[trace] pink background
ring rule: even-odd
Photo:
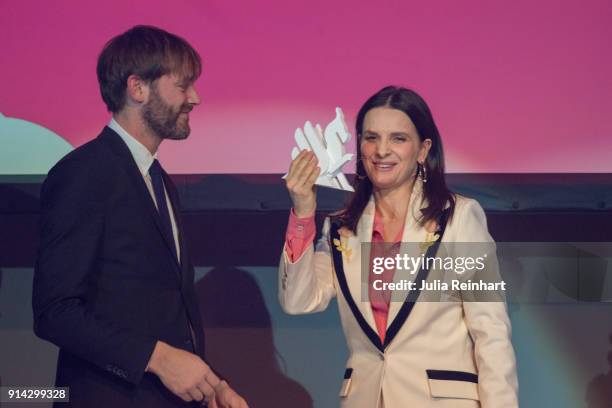
[[[612,50],[612,3],[608,0],[572,1],[406,1],[370,2],[342,1],[162,1],[48,2],[3,0],[0,9],[0,36],[2,40],[0,113],[34,122],[54,131],[76,146],[94,137],[109,118],[99,94],[95,73],[96,58],[106,40],[135,24],[154,24],[183,36],[197,48],[204,59],[204,72],[197,85],[204,103],[192,112],[192,134],[186,142],[163,144],[161,155],[166,168],[173,173],[281,173],[287,169],[295,128],[310,120],[326,123],[333,118],[335,105],[342,106],[353,129],[356,111],[366,98],[385,84],[399,84],[415,88],[429,102],[445,142],[449,172],[612,172],[612,127]]]

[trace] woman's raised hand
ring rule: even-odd
[[[316,208],[316,190],[315,183],[320,173],[320,169],[318,166],[318,159],[312,151],[302,150],[292,162],[287,176],[285,179],[286,185],[292,201],[295,215],[299,218],[304,218],[314,215]]]

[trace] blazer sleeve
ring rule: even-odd
[[[104,182],[93,165],[82,160],[69,158],[63,160],[51,170],[43,185],[41,194],[40,242],[35,269],[32,300],[34,319],[34,330],[36,335],[123,379],[135,384],[140,381],[156,343],[156,339],[141,334],[126,327],[119,327],[111,321],[102,319],[92,313],[88,305],[95,295],[94,286],[97,265],[102,259],[105,211],[104,207],[107,195],[104,191]]]
[[[317,243],[316,247],[311,243],[296,262],[291,261],[284,248],[281,256],[279,268],[279,299],[281,306],[286,313],[293,314],[303,314],[317,312],[325,310],[336,293],[333,276],[333,269],[329,241],[330,219],[326,218],[324,224],[321,237]]]
[[[464,300],[463,305],[466,324],[475,346],[475,358],[478,371],[478,380],[479,394],[482,408],[518,408],[518,385],[515,356],[511,341],[511,327],[504,298],[501,296],[493,301],[478,301],[477,297],[468,302]],[[486,248],[488,258],[486,276],[488,280],[501,280],[499,273],[494,241],[488,231],[485,213],[477,201],[468,198],[459,211],[459,216],[457,221],[459,230],[455,241],[462,243],[473,243],[473,248]]]

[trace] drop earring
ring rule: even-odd
[[[421,163],[419,163],[419,176],[421,179],[423,183],[427,183],[427,172],[425,164],[425,162]]]

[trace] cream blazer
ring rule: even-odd
[[[425,302],[408,303],[392,301],[389,309],[387,338],[384,345],[380,344],[370,303],[367,299],[367,274],[361,272],[362,242],[371,242],[375,204],[371,198],[358,224],[357,234],[349,236],[342,245],[350,249],[350,256],[342,254],[339,268],[334,268],[333,251],[339,250],[330,243],[330,219],[326,218],[316,250],[312,244],[293,264],[283,250],[279,268],[279,300],[284,311],[290,314],[302,314],[324,311],[332,298],[336,297],[349,352],[345,377],[350,376],[350,388],[340,400],[341,408],[381,408],[383,398],[385,408],[415,407],[420,408],[518,408],[518,385],[514,352],[511,343],[511,328],[505,302],[469,302],[465,301]],[[488,230],[484,211],[476,200],[458,196],[454,216],[447,226],[441,242],[493,242]],[[422,194],[422,183],[418,180],[414,186],[404,229],[402,242],[425,242],[427,233],[417,222]],[[395,281],[403,277],[396,270]],[[345,276],[339,282],[337,272]],[[494,252],[491,258],[497,263]]]

